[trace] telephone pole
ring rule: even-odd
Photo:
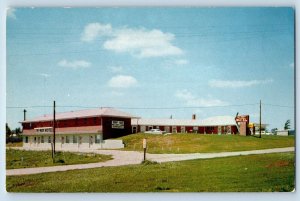
[[[55,120],[56,116],[55,107],[56,107],[55,102],[54,100],[53,105],[53,146],[54,150],[53,151],[55,155],[55,141],[56,143],[55,138],[56,124],[56,118]]]
[[[261,99],[260,101],[260,120],[259,133],[259,138],[261,138]]]

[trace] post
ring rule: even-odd
[[[55,145],[56,141],[55,137],[56,127],[56,118],[55,120],[56,116],[55,106],[56,108],[55,100],[53,103],[53,152],[55,155]]]
[[[146,154],[147,142],[145,137],[143,140],[143,142],[144,156],[144,162],[146,159]]]
[[[54,164],[54,156],[53,143],[51,143],[51,154],[53,162]]]
[[[261,138],[261,99],[260,101],[260,121],[259,134],[259,138]]]

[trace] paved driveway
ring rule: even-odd
[[[85,169],[102,167],[117,166],[137,164],[141,163],[143,159],[143,152],[130,151],[108,150],[93,150],[95,151],[87,150],[83,150],[80,152],[92,152],[94,153],[112,155],[114,159],[104,162],[84,164],[59,166],[45,167],[32,168],[14,169],[6,170],[7,176],[16,175],[23,175],[62,171],[81,169]],[[271,153],[290,152],[296,149],[293,147],[287,147],[285,148],[279,148],[259,150],[245,151],[232,152],[210,153],[203,153],[181,154],[147,154],[147,159],[158,162],[162,162],[179,161],[197,159],[205,159],[222,157],[237,156],[241,155],[262,154]]]

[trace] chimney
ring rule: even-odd
[[[24,121],[26,121],[26,112],[27,112],[24,108],[23,112],[24,114]]]
[[[196,120],[196,114],[192,114],[192,120]]]

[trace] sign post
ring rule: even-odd
[[[143,139],[143,143],[144,157],[144,162],[146,159],[146,155],[147,143],[146,138]]]

